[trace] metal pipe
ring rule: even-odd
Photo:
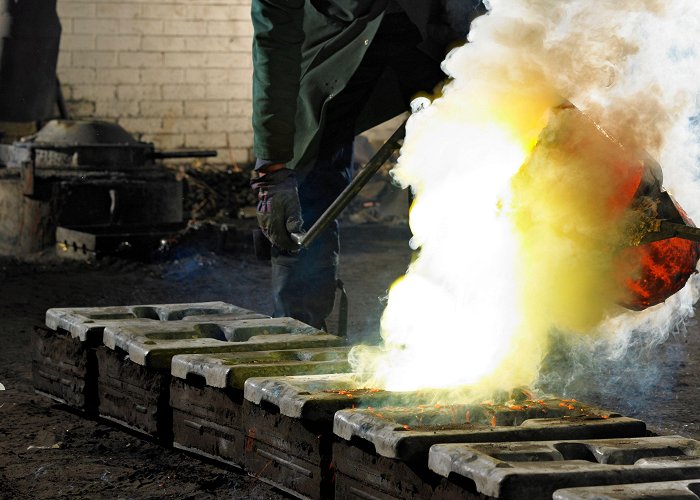
[[[213,157],[217,156],[217,151],[213,150],[176,150],[174,151],[155,151],[150,154],[150,158],[155,159],[182,158],[209,157]]]
[[[405,135],[406,120],[405,120],[360,171],[350,183],[306,233],[292,233],[291,237],[301,247],[308,247],[311,243],[342,211],[356,196],[383,164],[388,160],[392,153],[401,147],[401,142]]]

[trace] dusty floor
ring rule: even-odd
[[[52,307],[187,302],[222,300],[262,312],[270,312],[268,263],[256,261],[252,253],[220,255],[185,252],[182,258],[164,263],[146,264],[108,258],[91,264],[48,257],[25,259],[0,258],[0,381],[7,389],[0,392],[0,498],[52,498],[58,496],[144,498],[283,498],[275,490],[253,478],[206,463],[180,452],[163,448],[105,423],[89,420],[33,392],[29,344],[33,325],[42,324],[45,310]],[[409,234],[405,228],[366,225],[350,228],[344,236],[343,273],[350,298],[350,330],[355,339],[376,332],[382,306],[379,299],[393,280],[405,270],[410,254],[407,244]],[[335,328],[335,313],[328,326]]]
[[[45,310],[52,307],[163,303],[221,300],[269,313],[268,267],[249,254],[223,255],[188,253],[174,261],[146,264],[108,258],[91,264],[47,257],[26,259],[0,258],[0,379],[6,390],[0,393],[0,498],[46,498],[58,496],[136,498],[281,498],[281,493],[250,477],[154,444],[105,423],[89,420],[32,392],[29,343],[33,326],[42,323]],[[685,336],[674,337],[650,356],[659,366],[652,386],[606,387],[605,381],[615,380],[615,364],[602,364],[577,397],[644,419],[657,431],[700,438],[700,422],[697,415],[700,404],[700,368],[700,328],[693,322]],[[350,339],[375,339],[382,298],[389,284],[404,271],[409,260],[408,230],[398,226],[364,225],[345,229],[341,273],[350,294]]]

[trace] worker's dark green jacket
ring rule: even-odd
[[[359,65],[381,22],[389,0],[252,0],[252,18],[255,32],[253,51],[254,76],[253,85],[253,124],[255,136],[254,152],[257,158],[287,162],[287,166],[298,170],[302,175],[308,171],[316,154],[324,119],[324,108],[332,97],[340,92]],[[410,19],[418,28],[423,39],[421,48],[439,62],[444,56],[445,40],[433,34],[445,33],[435,29],[436,12],[443,2],[436,0],[398,0]],[[357,134],[406,110],[391,79],[383,79],[367,103],[357,103],[364,108],[356,124]]]

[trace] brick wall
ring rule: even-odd
[[[252,31],[249,0],[58,0],[58,11],[63,29],[61,41],[58,72],[69,111],[74,118],[94,118],[115,121],[143,140],[153,142],[161,149],[194,148],[216,149],[219,153],[217,162],[242,164],[251,161],[252,137],[251,118]],[[380,141],[385,135],[385,127],[369,134],[373,141]]]

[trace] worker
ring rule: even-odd
[[[306,248],[302,250],[289,234],[309,229],[350,182],[353,159],[353,140],[356,135],[407,110],[411,99],[420,91],[431,92],[446,77],[439,68],[450,42],[465,41],[470,21],[486,10],[478,0],[252,0],[252,15],[254,33],[253,56],[253,122],[257,177],[250,183],[258,197],[257,217],[260,227],[272,244],[272,287],[274,316],[290,316],[321,329],[334,306],[339,248],[339,228],[336,220]]]

